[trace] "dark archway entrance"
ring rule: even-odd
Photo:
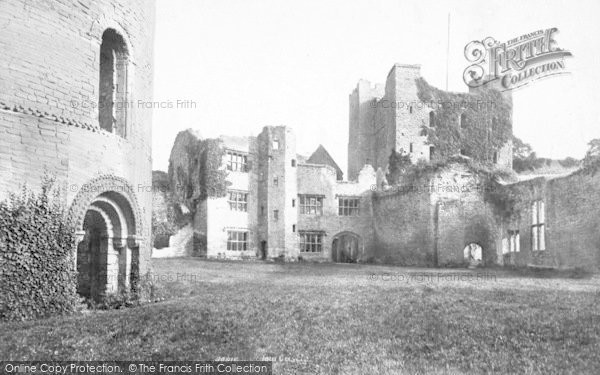
[[[360,238],[357,234],[349,232],[343,232],[335,235],[332,244],[332,259],[334,262],[345,263],[356,263],[360,255],[361,243]]]
[[[132,285],[138,276],[139,238],[137,232],[136,218],[129,199],[123,194],[113,191],[107,191],[93,198],[85,213],[79,234],[79,242],[77,246],[76,268],[78,273],[78,282],[77,291],[82,296],[95,301],[100,301],[108,294],[114,294],[118,292],[128,292],[132,290]]]
[[[267,241],[263,240],[264,241],[261,241],[260,255],[260,259],[262,260],[266,260],[267,256]]]
[[[83,229],[85,233],[83,240],[77,245],[77,267],[78,277],[77,292],[82,296],[96,301],[100,300],[106,291],[107,281],[107,276],[108,236],[109,238],[107,223],[101,212],[94,210],[88,210],[84,219]]]
[[[483,249],[479,244],[475,243],[470,243],[463,249],[464,260],[468,265],[470,267],[476,267],[482,265],[483,259]]]

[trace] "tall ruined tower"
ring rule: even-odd
[[[81,278],[78,286],[80,294],[94,298],[113,291],[129,289],[135,277],[145,274],[151,250],[150,231],[152,194],[151,183],[151,136],[152,112],[137,104],[152,101],[153,73],[154,2],[143,0],[81,0],[76,2],[13,0],[0,2],[0,144],[0,200],[26,184],[37,191],[45,172],[53,174],[64,191],[64,199],[78,232],[77,267]],[[92,267],[85,262],[90,254],[99,254],[98,267]],[[88,285],[85,280],[101,280],[99,285]]]
[[[369,164],[374,165],[374,146],[375,122],[378,100],[384,95],[384,89],[382,85],[376,85],[372,86],[370,82],[361,79],[349,97],[349,129],[348,152],[348,180],[357,179],[359,172],[365,164]]]
[[[258,148],[258,201],[261,206],[258,210],[258,229],[259,253],[268,258],[276,258],[282,255],[288,259],[298,259],[298,237],[296,231],[297,215],[297,168],[295,136],[292,130],[284,126],[264,127],[257,140]]]
[[[420,135],[420,128],[423,123],[423,113],[419,114],[417,110],[418,95],[415,80],[420,77],[420,65],[395,64],[389,72],[384,89],[381,85],[372,85],[367,81],[361,79],[350,97],[349,135],[348,158],[348,179],[356,179],[359,171],[366,164],[370,164],[376,169],[380,168],[384,171],[392,149],[401,150],[410,154],[415,161],[422,157],[429,159],[429,150],[425,144],[425,138]]]
[[[413,163],[422,160],[443,160],[455,154],[460,154],[505,167],[512,167],[512,159],[510,139],[512,134],[511,115],[511,102],[509,94],[498,95],[499,102],[489,103],[490,95],[475,91],[468,93],[446,93],[430,86],[422,79],[419,65],[395,64],[388,74],[384,90],[378,85],[372,86],[368,81],[360,80],[350,96],[348,159],[348,179],[355,180],[363,165],[368,164],[385,172],[392,149],[408,155]],[[477,148],[469,144],[474,137],[489,139],[488,143]]]

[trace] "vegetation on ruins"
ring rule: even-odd
[[[484,200],[492,206],[495,214],[500,219],[507,220],[518,219],[519,213],[519,207],[529,194],[528,189],[520,185],[506,185],[505,182],[513,182],[517,179],[511,170],[494,168],[491,165],[458,155],[449,157],[445,160],[429,162],[421,160],[411,165],[409,157],[393,150],[388,160],[389,166],[388,182],[393,185],[416,186],[423,180],[431,177],[451,164],[457,163],[465,165],[469,170],[478,175],[481,179]]]
[[[597,173],[600,168],[600,139],[597,138],[590,141],[588,144],[589,147],[583,160],[583,165],[582,169],[584,173],[594,175]]]
[[[183,224],[181,220],[189,222],[195,213],[198,204],[208,198],[221,197],[226,196],[227,180],[226,182],[227,172],[222,167],[225,151],[221,146],[219,139],[200,139],[189,131],[179,132],[175,145],[181,148],[172,152],[169,164],[169,180],[172,202],[176,208],[176,219],[179,224]],[[183,205],[190,212],[186,214],[180,209]]]
[[[412,165],[412,163],[409,155],[404,153],[402,149],[399,152],[393,149],[389,157],[388,164],[388,173],[386,176],[388,183],[394,185],[399,183],[401,176],[405,174]]]
[[[521,212],[520,207],[522,207],[524,203],[530,200],[531,191],[522,184],[506,185],[499,183],[497,180],[491,179],[485,191],[484,198],[486,202],[490,203],[497,217],[505,221],[512,221],[520,219]]]
[[[177,233],[178,227],[176,220],[175,210],[172,201],[172,194],[170,187],[168,175],[164,172],[160,171],[153,171],[152,174],[153,200],[157,200],[157,195],[162,195],[164,201],[159,200],[153,204],[152,217],[152,243],[155,248],[162,248],[168,246],[169,237]]]
[[[479,160],[493,160],[493,153],[505,145],[511,138],[512,131],[511,118],[511,103],[503,98],[502,94],[496,90],[483,87],[476,94],[447,92],[431,86],[422,78],[418,78],[416,82],[419,100],[430,106],[433,112],[434,124],[428,123],[423,124],[423,130],[428,138],[428,143],[435,147],[436,155],[453,155],[462,150],[464,154]]]
[[[533,171],[552,164],[553,159],[538,157],[536,153],[533,149],[530,144],[524,142],[516,136],[513,136],[513,169],[518,173]],[[580,161],[572,157],[568,157],[561,160],[557,160],[560,166],[564,168],[573,168],[580,165]]]
[[[8,198],[0,203],[0,291],[0,320],[26,320],[73,312],[78,302],[76,291],[76,273],[73,266],[73,252],[75,244],[75,229],[66,217],[66,211],[60,191],[55,185],[55,178],[46,175],[41,183],[41,192],[35,192],[24,186],[19,193],[11,193]]]

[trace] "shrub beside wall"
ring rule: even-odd
[[[72,225],[67,222],[65,214],[66,210],[54,185],[54,179],[44,178],[41,193],[35,193],[25,187],[19,194],[11,194],[7,200],[0,202],[0,291],[0,320],[27,320],[72,312],[77,304],[76,283],[77,282],[72,251],[75,243],[75,232]]]

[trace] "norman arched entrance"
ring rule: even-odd
[[[463,249],[464,260],[468,265],[470,267],[475,267],[481,265],[483,260],[483,249],[479,244],[475,243],[470,243],[464,247],[464,251]]]
[[[138,278],[138,269],[141,226],[141,222],[136,199],[132,189],[126,181],[110,176],[111,187],[106,186],[106,178],[100,178],[87,185],[85,190],[80,191],[74,201],[71,212],[79,229],[76,256],[76,267],[78,274],[78,283],[77,290],[80,295],[93,300],[98,301],[108,294],[130,291],[133,282]]]
[[[334,236],[332,243],[332,259],[334,262],[345,263],[356,263],[359,258],[362,246],[360,238],[357,234],[350,232],[343,232]]]

